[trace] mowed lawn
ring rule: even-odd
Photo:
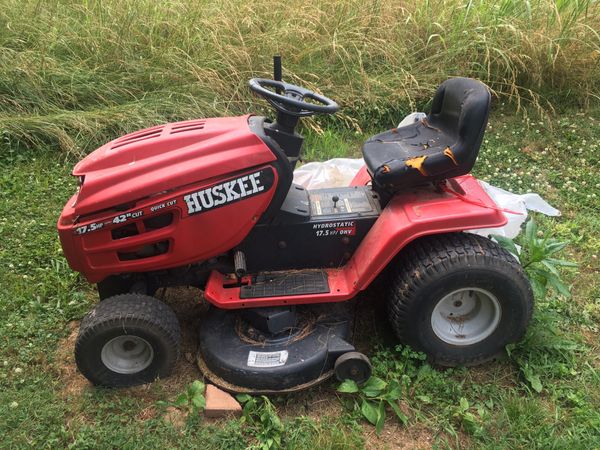
[[[237,448],[261,444],[276,434],[286,448],[382,448],[389,446],[456,448],[597,448],[600,444],[600,281],[599,277],[600,231],[599,197],[600,193],[600,111],[569,110],[551,119],[533,119],[514,112],[514,107],[496,103],[474,173],[488,182],[517,193],[537,192],[563,212],[560,218],[536,216],[541,232],[571,242],[561,257],[578,262],[579,268],[562,273],[573,294],[569,299],[552,292],[536,301],[534,317],[526,338],[514,347],[506,359],[475,368],[440,370],[430,367],[420,355],[399,346],[391,338],[376,295],[368,292],[360,299],[359,346],[371,354],[376,374],[388,380],[401,380],[403,392],[400,404],[409,421],[403,425],[390,415],[380,437],[355,409],[351,398],[337,393],[335,381],[303,393],[271,398],[282,423],[281,427],[259,421],[208,421],[197,415],[167,409],[160,401],[172,401],[194,380],[202,377],[193,364],[194,330],[202,311],[199,292],[180,290],[160,293],[182,318],[186,332],[182,358],[173,377],[146,386],[123,390],[94,389],[75,369],[72,356],[78,321],[96,302],[96,291],[66,266],[54,226],[62,206],[76,188],[76,181],[68,174],[77,159],[52,151],[31,151],[5,140],[1,153],[0,286],[0,415],[1,447],[146,448],[166,447]],[[313,159],[358,155],[363,136],[336,128],[319,135],[309,130],[307,154]],[[541,382],[541,392],[532,387],[531,379]]]

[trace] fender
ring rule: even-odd
[[[349,300],[368,287],[381,272],[402,250],[410,242],[423,236],[453,232],[461,232],[471,229],[500,227],[507,223],[507,219],[473,176],[465,175],[453,179],[452,184],[459,190],[464,192],[462,199],[445,192],[436,192],[428,188],[414,188],[393,197],[348,262],[343,268],[327,269],[330,286],[330,293],[264,298],[254,300],[240,299],[240,287],[225,287],[226,280],[224,275],[214,270],[210,275],[205,292],[205,298],[218,307],[228,309],[315,303],[323,303]],[[370,178],[365,168],[360,170],[351,185],[364,185]]]
[[[507,223],[507,219],[473,176],[465,175],[453,179],[469,201],[464,200],[444,192],[438,193],[414,189],[408,192],[393,197],[354,254],[350,262],[356,272],[358,290],[364,290],[387,265],[408,243],[422,236],[464,231],[471,229],[500,227]]]

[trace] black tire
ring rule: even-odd
[[[167,305],[152,297],[139,294],[116,295],[103,301],[82,319],[75,347],[75,359],[80,372],[94,384],[107,387],[124,387],[142,384],[166,377],[170,374],[178,358],[181,336],[179,323],[173,311]]]
[[[401,341],[427,354],[432,362],[443,366],[476,365],[491,359],[500,353],[508,343],[517,341],[522,337],[530,320],[533,307],[533,296],[530,284],[520,264],[511,254],[489,239],[468,232],[424,237],[410,244],[400,254],[395,268],[392,272],[391,287],[388,293],[387,305],[392,327]],[[474,313],[465,314],[466,322],[483,311],[481,304],[489,301],[488,311],[499,311],[499,313],[490,313],[490,319],[479,319],[485,331],[474,335],[476,340],[457,343],[466,337],[453,329],[456,317],[446,309],[442,315],[443,307],[462,306],[462,301],[454,301],[452,295],[466,295],[473,306]],[[462,329],[463,322],[456,326]]]

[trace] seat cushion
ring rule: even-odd
[[[381,133],[370,138],[363,146],[363,155],[367,166],[372,175],[376,176],[381,185],[390,188],[394,188],[424,183],[430,180],[423,166],[427,158],[439,154],[443,154],[444,150],[452,145],[456,139],[431,126],[425,118],[413,124]],[[449,161],[451,161],[451,156],[445,156]]]
[[[429,115],[415,123],[378,134],[366,141],[362,150],[365,161],[376,185],[390,191],[462,175],[470,171],[476,159],[487,122],[490,98],[487,88],[483,83],[468,78],[453,78],[443,83],[438,89],[432,103],[432,109]]]

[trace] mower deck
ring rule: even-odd
[[[196,361],[198,367],[200,371],[209,382],[217,386],[221,389],[227,392],[238,394],[268,395],[271,394],[285,394],[297,392],[307,389],[322,383],[330,378],[334,375],[334,371],[330,370],[324,373],[319,377],[306,383],[302,384],[286,389],[261,389],[244,387],[229,382],[220,377],[208,368],[202,356],[202,354],[198,353]]]
[[[339,356],[356,350],[350,343],[352,309],[349,303],[325,307],[318,305],[283,308],[265,308],[256,310],[226,311],[213,308],[202,321],[199,331],[199,343],[198,364],[203,373],[211,382],[228,391],[260,393],[289,392],[305,388],[325,380],[333,374],[334,365]]]

